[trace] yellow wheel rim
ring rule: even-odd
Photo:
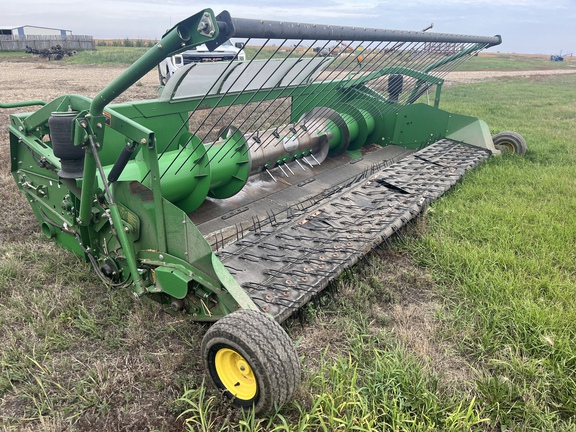
[[[507,141],[503,141],[503,142],[498,143],[497,147],[500,147],[500,149],[507,151],[511,153],[515,153],[516,151],[515,147],[512,142]]]
[[[226,389],[234,396],[243,400],[249,400],[255,397],[257,390],[257,384],[255,376],[249,364],[242,355],[231,349],[227,348],[222,348],[215,354],[215,368],[219,378]]]

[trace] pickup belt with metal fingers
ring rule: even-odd
[[[360,175],[322,195],[312,205],[289,212],[284,219],[275,218],[272,224],[252,230],[237,241],[227,245],[218,251],[219,258],[258,306],[281,322],[288,318],[344,271],[422,212],[427,205],[438,198],[456,184],[463,175],[490,156],[488,150],[444,139],[383,167],[368,175]]]

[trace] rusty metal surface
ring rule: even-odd
[[[328,191],[309,206],[295,208],[282,220],[277,215],[267,227],[256,226],[239,240],[222,248],[217,254],[223,263],[261,309],[271,314],[281,323],[326,287],[328,283],[424,210],[426,206],[452,187],[465,173],[489,157],[489,151],[445,139],[389,165],[385,163],[372,170]]]
[[[373,169],[373,167],[399,159],[413,153],[415,151],[396,146],[374,146],[364,146],[361,158],[352,159],[348,154],[328,158],[320,165],[310,166],[304,164],[302,169],[296,162],[291,163],[291,172],[285,168],[286,175],[278,168],[271,171],[274,181],[266,171],[251,177],[244,189],[233,197],[223,200],[207,199],[200,208],[190,214],[191,219],[215,249],[221,248],[222,239],[231,236],[237,239],[237,230],[240,234],[256,225],[266,225],[271,217],[278,215],[282,219],[284,214],[297,207],[309,206],[309,201],[315,201],[317,195],[324,195],[326,191],[348,181]]]

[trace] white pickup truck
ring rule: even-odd
[[[246,61],[246,54],[242,48],[243,44],[239,43],[234,46],[230,40],[226,41],[211,52],[204,44],[198,46],[193,49],[169,57],[162,61],[158,66],[159,77],[161,85],[165,85],[168,80],[174,73],[178,69],[188,64],[195,62],[237,61]]]

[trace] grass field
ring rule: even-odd
[[[495,430],[576,431],[576,138],[576,74],[564,76],[500,80],[476,84],[454,85],[444,91],[442,108],[486,119],[493,133],[511,129],[523,134],[530,148],[525,158],[506,154],[481,165],[400,234],[331,286],[325,295],[302,311],[302,319],[287,322],[287,330],[297,344],[304,370],[303,381],[292,401],[268,419],[234,411],[204,384],[199,348],[205,326],[161,313],[154,303],[136,301],[129,293],[101,287],[87,265],[43,239],[25,199],[19,195],[8,172],[9,155],[0,152],[2,213],[0,263],[0,426],[5,430],[206,430],[274,431]],[[498,57],[493,68],[514,68]]]
[[[57,62],[58,64],[83,65],[129,65],[133,63],[145,53],[150,48],[141,47],[105,46],[99,46],[94,50],[88,50],[80,51],[74,56],[67,56]],[[0,52],[0,61],[29,61],[39,57],[36,55],[28,54],[24,52]]]
[[[86,51],[81,51],[75,56],[66,58],[66,61],[71,64],[82,65],[90,65],[94,64],[103,65],[129,65],[133,63],[149,50],[149,48],[143,47],[97,47],[96,50]]]
[[[551,62],[548,55],[529,55],[486,52],[461,64],[457,70],[530,70],[553,69],[569,69],[576,68],[576,57],[566,57],[564,62]],[[95,50],[79,51],[76,56],[66,57],[60,62],[67,64],[76,65],[129,65],[133,63],[150,48],[144,47],[106,46],[97,46]],[[32,59],[33,55],[20,52],[0,52],[0,60]],[[257,49],[253,47],[246,47],[247,58],[250,58],[256,54]]]
[[[569,69],[576,68],[576,57],[566,57],[564,62],[558,62],[550,61],[550,56],[544,55],[523,55],[486,52],[463,63],[459,66],[458,70],[531,70],[554,69]]]
[[[445,107],[484,118],[496,130],[512,128],[523,133],[529,144],[530,151],[525,158],[495,158],[470,176],[446,198],[437,203],[427,217],[427,230],[423,236],[407,242],[406,249],[420,264],[430,269],[447,306],[446,322],[450,328],[446,335],[458,346],[458,350],[480,366],[475,390],[481,411],[498,428],[546,430],[573,430],[576,411],[575,399],[576,359],[575,339],[576,245],[576,148],[573,134],[576,117],[576,79],[572,77],[550,79],[485,83],[477,86],[460,87],[448,93]],[[479,102],[481,92],[491,95],[489,101]]]

